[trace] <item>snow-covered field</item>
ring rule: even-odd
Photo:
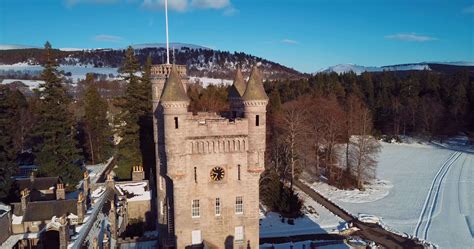
[[[312,187],[354,214],[363,213],[381,217],[383,223],[394,229],[411,235],[415,234],[419,237],[432,242],[443,248],[474,248],[474,154],[464,149],[464,152],[459,152],[434,144],[398,144],[382,143],[383,148],[379,158],[377,177],[384,180],[370,189],[374,193],[365,195],[358,191],[335,191],[324,184],[316,183]],[[451,148],[457,143],[449,143],[442,145]]]

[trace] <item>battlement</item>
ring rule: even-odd
[[[203,138],[206,137],[237,136],[248,136],[248,120],[243,118],[233,119],[229,119],[221,116],[215,113],[207,113],[201,112],[196,114],[188,113],[187,123],[187,127],[188,137],[196,138],[199,137]]]
[[[151,73],[152,77],[160,77],[167,78],[171,72],[172,64],[159,64],[157,65],[152,65],[151,69]],[[186,66],[184,65],[174,65],[176,68],[178,72],[181,77],[186,78],[187,72]]]

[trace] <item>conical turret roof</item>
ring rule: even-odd
[[[265,92],[263,85],[262,76],[260,71],[257,67],[256,64],[252,69],[252,71],[249,79],[247,85],[245,92],[242,97],[243,100],[268,100],[268,97]]]
[[[180,77],[175,65],[173,65],[170,74],[165,83],[163,91],[161,96],[161,100],[162,102],[171,101],[189,101],[189,98],[186,93],[184,88]]]
[[[240,66],[238,66],[236,72],[233,84],[229,89],[229,97],[239,98],[242,97],[246,89],[246,83],[244,79],[241,71]]]

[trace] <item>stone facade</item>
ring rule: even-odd
[[[210,113],[189,114],[187,110],[189,104],[181,78],[183,72],[174,67],[165,74],[155,74],[152,82],[155,120],[155,138],[157,157],[158,222],[160,231],[168,233],[170,245],[180,248],[202,243],[211,248],[259,248],[259,177],[264,168],[265,136],[265,116],[268,99],[264,91],[261,77],[258,70],[255,66],[248,82],[244,83],[239,69],[233,87],[238,89],[233,92],[231,114],[222,116]]]

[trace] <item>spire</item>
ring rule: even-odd
[[[233,84],[229,89],[229,97],[239,98],[243,96],[244,93],[246,88],[246,84],[242,74],[240,66],[237,66],[237,68]]]
[[[257,66],[255,65],[252,69],[252,71],[249,79],[247,85],[245,92],[242,97],[243,101],[256,100],[268,100],[268,96],[266,94],[264,89],[263,84],[261,73]]]
[[[178,72],[175,65],[173,63],[169,76],[166,81],[164,87],[161,97],[161,101],[163,102],[170,101],[184,101],[188,102],[189,100],[182,83]]]

